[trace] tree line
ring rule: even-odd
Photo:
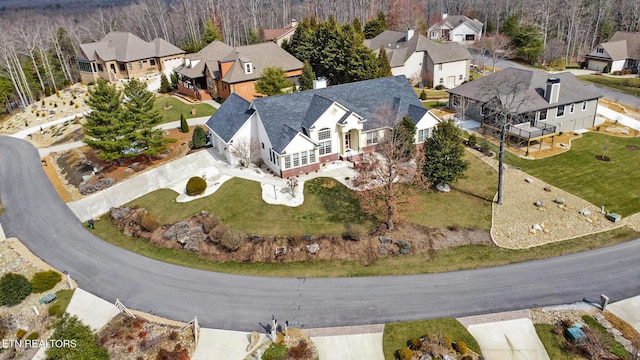
[[[368,38],[381,27],[401,31],[410,26],[423,34],[445,14],[463,14],[483,21],[485,34],[507,35],[517,54],[533,63],[546,62],[561,59],[565,62],[579,61],[600,42],[606,40],[616,31],[638,31],[640,23],[640,2],[624,0],[455,0],[449,1],[425,0],[141,0],[127,5],[107,7],[98,6],[80,13],[49,9],[47,15],[36,12],[5,12],[0,21],[0,94],[3,112],[16,107],[24,107],[41,97],[79,80],[75,58],[80,44],[99,40],[112,30],[129,31],[148,41],[159,36],[189,52],[197,51],[214,39],[220,39],[233,47],[260,41],[260,29],[285,27],[294,19],[318,19],[302,24],[299,38],[311,34],[323,37],[311,42],[312,46],[326,46],[349,53],[342,57],[322,59],[310,57],[324,54],[313,49],[295,49],[299,44],[292,44],[290,49],[309,62],[318,76],[325,76],[335,83],[369,78],[374,75],[369,71],[374,60],[371,54],[355,40],[363,35],[354,24],[364,24],[364,36]],[[379,14],[383,14],[385,23],[381,24]]]

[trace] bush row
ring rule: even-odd
[[[0,304],[11,306],[19,304],[23,300],[32,293],[41,293],[51,289],[59,282],[61,281],[61,275],[57,272],[51,270],[37,273],[33,277],[31,281],[27,280],[23,275],[9,272],[4,275],[0,279]]]

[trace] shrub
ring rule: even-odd
[[[425,90],[423,89],[420,94],[419,96],[420,100],[426,100],[427,98],[427,94]]]
[[[413,357],[413,353],[410,349],[406,348],[404,348],[398,351],[398,358],[401,360],[409,360]]]
[[[440,84],[436,86],[435,89],[438,90],[444,90],[445,88],[446,87],[442,84]]]
[[[39,338],[39,333],[37,332],[33,332],[28,335],[26,339],[29,340],[35,340]]]
[[[407,342],[407,346],[412,350],[417,350],[421,348],[422,342],[417,338],[412,338]]]
[[[185,117],[184,114],[181,114],[180,116],[180,120],[181,132],[186,133],[190,132],[189,131],[189,126]]]
[[[213,216],[210,216],[202,218],[201,223],[203,227],[204,232],[208,234],[221,223],[221,219],[219,217]]]
[[[178,339],[179,335],[177,331],[174,330],[170,332],[169,337],[168,335],[169,340],[174,341]]]
[[[17,339],[22,339],[26,334],[26,330],[22,329],[18,329],[16,332],[16,335]]]
[[[307,341],[301,340],[296,346],[290,347],[287,351],[287,359],[294,360],[305,360],[311,358],[312,354],[312,350],[309,346]]]
[[[145,213],[140,220],[140,223],[141,227],[150,232],[152,232],[160,227],[161,225],[153,216],[148,213]]]
[[[204,147],[207,143],[207,137],[206,133],[202,127],[198,126],[194,127],[194,132],[192,136],[192,146],[193,148],[197,148]]]
[[[490,150],[490,146],[488,141],[486,139],[482,139],[480,142],[480,151],[486,155],[488,154]]]
[[[50,270],[48,271],[35,273],[31,281],[32,289],[32,293],[41,293],[51,289],[58,283],[60,282],[62,278],[61,274],[55,271]]]
[[[473,360],[473,357],[470,355],[465,355],[460,359],[463,360]]]
[[[235,251],[246,242],[247,238],[246,234],[239,230],[229,230],[222,235],[219,240],[220,245],[226,249],[231,251]]]
[[[285,345],[281,343],[272,343],[263,354],[261,358],[263,360],[285,360],[287,357],[287,349]]]
[[[342,234],[342,238],[345,240],[359,241],[367,232],[366,227],[361,224],[356,224],[348,223],[345,228],[345,230]]]
[[[566,63],[564,58],[559,58],[552,60],[549,65],[555,70],[562,70],[566,69]]]
[[[186,187],[186,189],[187,195],[192,196],[200,195],[201,194],[206,190],[207,184],[205,180],[200,177],[193,177],[188,180]]]
[[[61,308],[59,304],[53,304],[48,307],[48,314],[50,317],[57,316],[59,313]]]
[[[32,292],[32,284],[22,275],[13,273],[5,273],[0,280],[0,303],[4,305],[9,305],[9,306],[18,304]]]
[[[606,66],[604,67],[602,72],[605,73],[609,73],[610,71],[610,67],[608,65],[604,65]]]
[[[461,354],[465,354],[468,352],[468,348],[465,342],[461,341],[459,341],[455,343],[455,350]]]
[[[475,134],[471,134],[468,140],[469,146],[474,147],[477,145],[477,138]]]
[[[70,106],[73,106],[75,104],[73,100],[72,99],[69,103]]]

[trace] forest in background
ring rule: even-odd
[[[261,29],[285,27],[294,19],[314,18],[320,21],[327,21],[333,16],[339,24],[352,24],[355,18],[364,25],[377,20],[381,11],[385,16],[385,28],[402,31],[410,27],[423,34],[445,14],[461,14],[483,21],[485,34],[500,33],[508,38],[515,54],[534,64],[545,63],[560,59],[566,63],[579,62],[598,43],[607,39],[616,31],[639,31],[640,2],[624,0],[354,0],[142,0],[127,2],[123,5],[112,5],[111,0],[88,2],[97,5],[65,8],[74,4],[72,0],[63,1],[54,5],[29,9],[0,8],[0,96],[4,113],[16,106],[23,107],[78,80],[75,58],[80,43],[99,40],[112,30],[129,31],[148,41],[160,36],[188,52],[197,51],[212,39],[219,38],[229,45],[236,46],[259,42]]]

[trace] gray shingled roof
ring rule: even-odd
[[[391,67],[401,67],[413,53],[425,51],[435,64],[451,62],[470,59],[471,55],[464,47],[456,43],[438,43],[431,40],[420,34],[416,33],[406,42],[406,33],[391,30],[387,30],[372,39],[365,40],[365,45],[378,54],[381,46],[385,47],[388,59]]]
[[[310,90],[289,94],[255,99],[251,105],[258,113],[276,152],[281,153],[297,133],[303,133],[303,127],[308,128],[328,107],[331,103],[336,102],[365,119],[364,126],[364,131],[385,126],[388,124],[378,120],[380,110],[384,108],[395,108],[397,112],[395,116],[397,121],[407,114],[411,115],[413,120],[417,122],[426,112],[406,78],[402,76],[397,76],[332,86],[321,89]],[[285,125],[295,129],[295,132],[285,130]],[[226,107],[227,99],[220,109]]]
[[[222,42],[216,40],[206,46],[197,53],[186,54],[185,58],[191,60],[200,60],[195,66],[191,67],[184,65],[179,66],[175,70],[176,72],[193,79],[205,76],[205,63],[212,74],[219,69],[217,62],[233,51],[234,48]]]
[[[628,48],[626,40],[619,40],[617,41],[612,41],[600,44],[601,46],[609,57],[610,59],[615,60],[623,60],[628,58]]]
[[[625,32],[619,31],[614,34],[610,40],[610,42],[616,41],[625,40],[627,45],[627,51],[629,58],[633,59],[640,60],[640,32]]]
[[[450,15],[440,21],[432,27],[442,28],[443,26],[447,26],[448,28],[453,29],[459,26],[460,24],[465,23],[474,30],[478,32],[482,32],[483,23],[476,19],[472,19],[466,16],[462,15]]]
[[[268,67],[281,67],[285,72],[295,70],[301,70],[304,65],[300,61],[276,44],[272,42],[265,42],[263,43],[238,47],[224,57],[224,61],[233,61],[234,63],[229,71],[223,76],[223,81],[231,84],[241,82],[256,80],[261,76],[263,70]],[[251,62],[253,69],[252,74],[245,74],[244,68],[240,60],[247,62]]]
[[[254,110],[249,108],[250,103],[246,100],[234,93],[232,93],[218,110],[207,120],[206,125],[211,129],[226,142],[228,143],[231,139],[251,115],[253,114]]]
[[[112,31],[101,40],[97,42],[82,44],[80,46],[82,52],[89,60],[96,60],[96,55],[105,61],[110,61],[115,60],[121,62],[129,62],[143,59],[168,56],[186,53],[184,51],[164,40],[160,38],[156,38],[151,42],[147,42],[128,32],[118,32]]]
[[[601,92],[591,84],[587,84],[577,80],[575,76],[569,72],[550,74],[543,71],[508,68],[500,71],[461,85],[453,89],[448,90],[449,93],[456,94],[481,102],[487,102],[494,98],[496,91],[492,90],[503,84],[516,84],[520,85],[515,94],[503,94],[502,102],[506,104],[519,104],[518,113],[522,113],[539,110],[559,105],[574,103],[595,99],[603,96]],[[560,78],[560,89],[558,102],[552,105],[545,100],[544,95],[546,88],[546,83],[549,78]],[[511,101],[515,95],[516,101]]]

